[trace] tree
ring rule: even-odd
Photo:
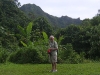
[[[20,34],[18,34],[20,35],[16,34],[17,37],[20,37],[20,42],[22,45],[27,47],[28,46],[33,43],[31,42],[30,37],[31,39],[32,26],[32,22],[31,22],[27,25],[28,26],[24,28],[20,26],[18,26],[18,29]]]
[[[9,29],[12,33],[13,32],[17,33],[17,25],[22,25],[22,27],[26,26],[30,20],[26,17],[24,13],[18,8],[18,3],[19,5],[18,0],[0,0],[0,25],[4,27],[4,28],[8,28],[8,31]]]
[[[95,16],[95,18],[94,16],[92,20],[91,18],[91,22],[92,26],[96,26],[100,24],[100,16]]]
[[[80,27],[75,25],[71,25],[67,27],[65,28],[67,29],[63,30],[64,31],[60,33],[62,34],[59,34],[64,36],[64,38],[61,42],[61,44],[67,45],[65,44],[70,43],[71,43],[75,40],[74,39],[79,31],[80,31]]]
[[[32,29],[33,31],[37,31],[37,29],[39,33],[40,31],[40,33],[44,31],[45,32],[46,32],[49,37],[52,33],[52,28],[44,17],[41,17],[37,18],[35,21],[34,19],[34,24]]]
[[[91,48],[89,52],[90,58],[94,59],[99,58],[100,58],[100,25],[92,27],[91,28],[91,35],[90,42]]]
[[[86,26],[92,25],[91,24],[91,23],[90,19],[84,19],[81,24],[81,25]]]

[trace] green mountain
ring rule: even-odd
[[[25,12],[26,15],[32,19],[34,19],[38,17],[42,17],[41,16],[46,18],[51,25],[53,26],[62,27],[66,27],[68,25],[73,24],[77,24],[77,25],[81,23],[82,21],[81,22],[80,18],[74,19],[70,17],[66,16],[58,17],[50,15],[49,14],[44,12],[40,7],[34,4],[26,4],[20,7],[20,9],[24,12]]]

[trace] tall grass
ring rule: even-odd
[[[58,71],[59,72],[53,73],[49,72],[51,68],[51,64],[16,64],[9,63],[5,64],[0,64],[0,75],[100,75],[100,63],[94,63],[80,64],[59,64],[57,65]]]

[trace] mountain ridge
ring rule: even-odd
[[[41,17],[45,17],[49,23],[53,26],[61,27],[62,28],[67,26],[68,25],[73,24],[78,25],[83,21],[79,19],[81,18],[74,19],[70,17],[66,16],[57,17],[49,14],[45,12],[38,6],[34,4],[24,4],[24,5],[19,8],[27,15],[27,16],[32,18],[33,15],[34,18]],[[31,15],[30,16],[30,14],[31,14]]]

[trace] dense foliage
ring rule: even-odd
[[[72,24],[67,26],[64,28],[53,27],[48,21],[46,17],[45,16],[43,17],[34,18],[25,16],[25,15],[19,8],[19,2],[16,0],[0,0],[0,63],[5,63],[3,62],[9,61],[15,63],[49,63],[48,59],[47,48],[48,50],[49,37],[52,33],[55,37],[56,42],[57,41],[59,46],[58,57],[58,63],[81,63],[86,62],[87,59],[92,60],[99,60],[100,58],[100,17],[99,15],[95,16],[91,19],[84,19],[80,25],[76,25]],[[61,22],[61,19],[58,21]],[[64,18],[66,17],[61,17]]]
[[[62,29],[59,31],[58,32],[56,35],[56,37],[64,36],[63,37],[63,38],[61,42],[62,45],[66,45],[67,43],[71,43],[73,47],[74,50],[79,53],[84,52],[85,52],[85,57],[88,58],[95,59],[99,59],[100,57],[99,52],[100,54],[100,47],[99,49],[100,43],[100,35],[99,37],[100,33],[100,24],[99,20],[100,16],[94,16],[96,17],[92,17],[94,18],[90,20],[87,19],[83,20],[82,24],[81,26],[71,25],[67,27],[64,29]],[[98,17],[98,21],[97,19]],[[95,24],[97,25],[94,25]]]
[[[17,32],[17,25],[21,25],[23,27],[27,25],[29,21],[29,20],[25,15],[22,11],[21,13],[21,11],[18,7],[19,5],[17,4],[19,4],[17,0],[0,0],[0,26],[1,26],[5,28],[9,30],[6,30],[12,32]]]

